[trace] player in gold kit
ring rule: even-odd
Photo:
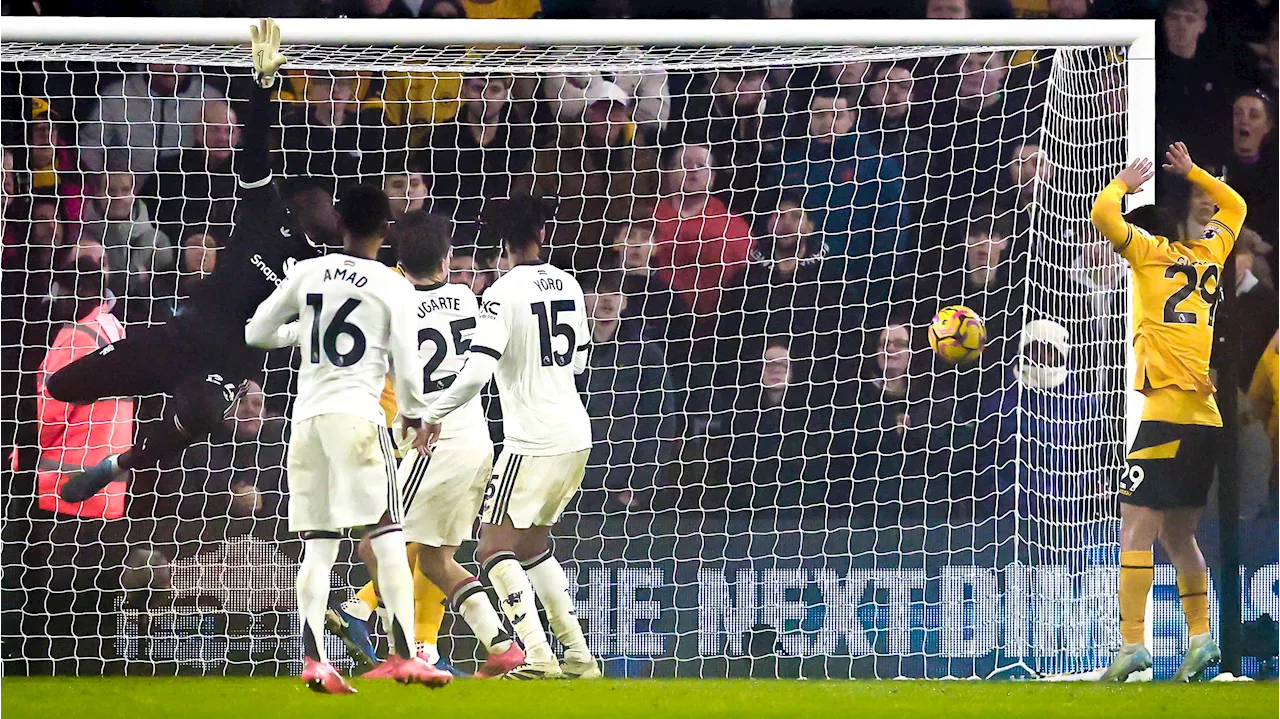
[[[1151,205],[1121,215],[1122,196],[1138,191],[1155,173],[1151,160],[1134,160],[1096,198],[1090,219],[1131,267],[1135,297],[1133,323],[1137,364],[1136,387],[1145,397],[1141,425],[1127,460],[1129,468],[1121,487],[1121,566],[1118,596],[1124,645],[1101,679],[1123,682],[1130,674],[1151,667],[1152,657],[1143,642],[1146,599],[1153,582],[1153,543],[1158,538],[1177,571],[1179,592],[1190,636],[1187,653],[1173,680],[1188,681],[1221,658],[1209,631],[1207,566],[1194,537],[1213,477],[1222,422],[1209,373],[1215,311],[1222,294],[1221,273],[1246,216],[1246,203],[1234,190],[1194,164],[1184,144],[1176,143],[1167,150],[1165,170],[1181,175],[1204,190],[1219,207],[1201,237],[1179,242],[1167,239],[1177,233],[1163,225],[1162,213]]]

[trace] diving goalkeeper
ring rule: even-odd
[[[239,215],[226,247],[220,250],[216,267],[194,290],[191,297],[167,324],[132,330],[127,337],[71,363],[48,378],[46,388],[53,399],[76,404],[90,403],[106,397],[124,397],[163,393],[170,395],[162,421],[141,424],[132,447],[72,477],[61,487],[60,497],[67,502],[84,502],[129,470],[147,468],[174,456],[218,427],[232,409],[248,380],[261,374],[265,354],[244,344],[244,325],[296,261],[321,255],[321,247],[310,241],[283,201],[271,177],[268,139],[274,107],[270,89],[285,58],[279,53],[280,33],[273,20],[263,20],[259,27],[251,27],[252,54],[257,86],[252,90],[244,131],[244,145],[235,161],[240,188]]]
[[[1131,267],[1135,295],[1133,322],[1137,368],[1136,387],[1145,397],[1141,424],[1127,459],[1128,471],[1120,489],[1121,515],[1119,602],[1123,647],[1101,678],[1105,681],[1124,681],[1130,674],[1152,667],[1152,656],[1143,643],[1146,599],[1153,583],[1153,543],[1158,538],[1176,568],[1179,592],[1190,636],[1186,657],[1172,679],[1188,682],[1221,658],[1210,632],[1207,567],[1195,536],[1214,473],[1222,422],[1209,373],[1215,311],[1222,296],[1221,274],[1246,215],[1246,203],[1234,190],[1194,164],[1184,144],[1176,143],[1166,152],[1165,170],[1184,176],[1205,191],[1219,208],[1200,237],[1174,242],[1178,230],[1170,217],[1151,205],[1120,215],[1123,195],[1136,192],[1155,174],[1151,160],[1136,160],[1123,170],[1096,198],[1090,219]]]

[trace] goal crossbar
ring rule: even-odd
[[[428,46],[488,44],[616,46],[620,45],[679,46],[802,46],[827,45],[879,47],[901,45],[1044,47],[1129,46],[1131,59],[1154,59],[1154,20],[971,20],[960,23],[943,20],[692,20],[632,20],[603,22],[596,20],[435,20],[323,19],[288,18],[277,21],[289,44],[342,45],[414,44]],[[136,18],[6,17],[0,38],[7,42],[238,45],[246,42],[248,18]]]

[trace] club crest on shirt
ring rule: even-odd
[[[1210,240],[1216,237],[1218,233],[1218,229],[1211,227],[1206,228],[1203,234],[1203,239]]]

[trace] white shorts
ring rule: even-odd
[[[481,514],[481,522],[498,525],[508,516],[515,528],[524,529],[533,526],[553,526],[569,502],[579,489],[582,481],[589,450],[549,456],[530,456],[514,454],[504,449],[486,489]]]
[[[404,510],[403,525],[405,540],[434,547],[458,546],[471,537],[484,495],[485,486],[493,466],[493,445],[486,436],[482,441],[448,440],[438,442],[431,457],[423,456],[414,451],[404,457],[399,468],[398,479]]]
[[[330,413],[309,418],[294,423],[287,458],[288,481],[290,496],[289,531],[334,531],[377,524],[385,512],[390,511],[393,519],[397,521],[400,513],[398,492],[395,487],[396,466],[393,447],[387,429],[357,415]]]

